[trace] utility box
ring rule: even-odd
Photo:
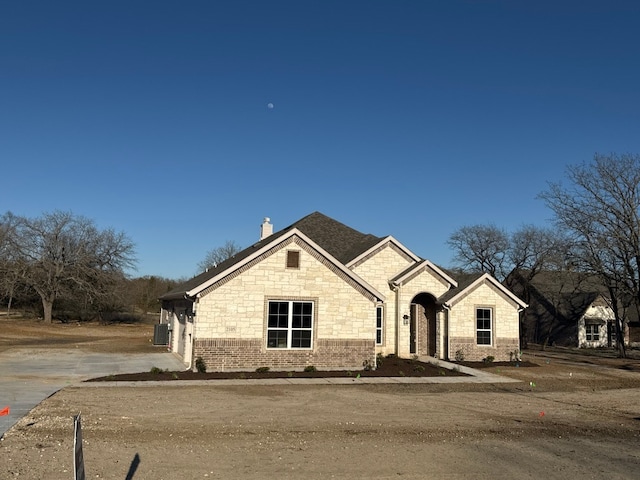
[[[161,346],[165,346],[169,344],[169,324],[155,324],[154,327],[153,345]]]

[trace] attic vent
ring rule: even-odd
[[[300,252],[298,251],[293,251],[289,250],[291,251],[287,251],[287,265],[286,263],[287,268],[299,268],[300,258]]]

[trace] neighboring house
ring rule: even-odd
[[[590,348],[616,346],[615,318],[607,291],[595,277],[577,272],[559,271],[542,271],[529,280],[529,271],[513,271],[504,282],[514,293],[528,302],[529,306],[523,313],[522,320],[523,343],[531,343]],[[625,343],[628,343],[628,329],[625,322]]]
[[[162,304],[161,321],[171,326],[171,349],[182,357],[186,365],[193,366],[196,358],[202,357],[210,371],[254,369],[262,366],[277,370],[300,369],[311,365],[321,369],[360,369],[365,365],[375,366],[377,354],[395,354],[405,357],[415,355],[451,359],[461,355],[467,360],[481,360],[491,355],[497,360],[509,360],[519,349],[519,312],[527,305],[488,274],[472,276],[459,283],[438,266],[417,256],[392,236],[380,237],[361,233],[316,211],[274,234],[269,218],[265,219],[258,242],[161,297]]]

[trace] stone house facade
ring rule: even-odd
[[[477,275],[459,283],[444,270],[416,255],[391,236],[381,237],[361,233],[316,211],[274,234],[269,218],[262,224],[260,240],[228,260],[197,276],[162,297],[161,322],[169,324],[171,332],[170,348],[183,358],[186,365],[193,367],[196,358],[202,357],[209,371],[253,370],[259,367],[268,367],[273,370],[297,370],[311,365],[319,369],[360,369],[365,365],[375,366],[376,355],[423,356],[452,360],[458,351],[467,360],[481,360],[491,355],[497,360],[508,360],[519,347],[519,312],[527,305],[489,275]]]

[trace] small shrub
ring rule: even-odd
[[[309,365],[304,368],[304,372],[311,373],[311,372],[315,372],[317,371],[316,367],[312,365]]]
[[[150,373],[153,374],[159,374],[163,372],[163,370],[161,368],[154,366],[150,369]]]
[[[175,372],[172,374],[172,378],[175,380],[179,379],[178,373]]]
[[[425,371],[425,367],[422,365],[415,365],[414,367],[414,371],[419,372],[423,372]]]
[[[291,378],[292,377],[294,376],[294,372],[291,371],[287,373],[287,377]]]
[[[207,367],[206,368],[206,363],[202,357],[197,357],[195,363],[195,365],[197,372],[202,373],[206,373]]]
[[[465,358],[464,351],[460,349],[455,352],[455,359],[457,362],[461,362],[464,361]]]
[[[398,373],[398,374],[400,377],[404,377],[405,376],[405,372],[401,370]]]
[[[443,369],[439,369],[438,373],[439,373],[440,376],[446,376],[446,371]]]
[[[267,366],[262,366],[264,367],[258,367],[256,370],[257,373],[266,373],[271,369]]]
[[[380,353],[379,352],[376,356],[376,367],[379,367],[383,365],[384,358],[382,354]]]
[[[353,376],[353,372],[352,371],[348,371],[347,370],[346,375],[349,377]]]
[[[363,370],[368,371],[373,370],[373,366],[369,360],[364,360],[363,363]]]
[[[243,372],[241,372],[238,377],[240,379],[245,379],[247,378],[245,373]]]
[[[484,358],[483,359],[483,363],[488,364],[489,364],[493,363],[494,359],[494,356],[488,356]]]

